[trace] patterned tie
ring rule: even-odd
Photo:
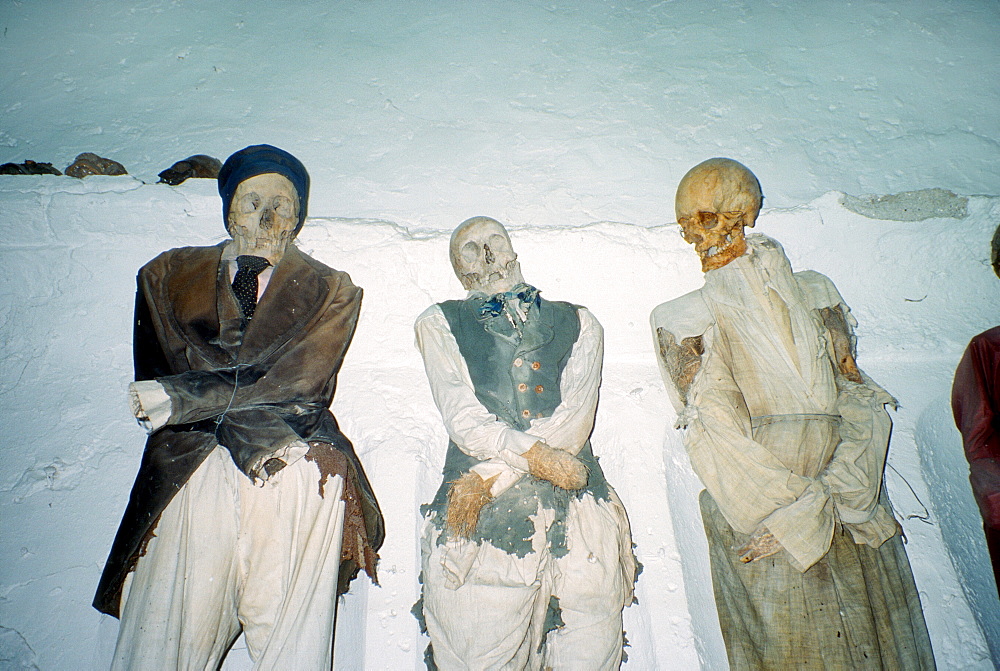
[[[258,274],[271,265],[269,261],[262,257],[247,255],[239,255],[237,259],[238,270],[235,275],[232,285],[233,290],[240,305],[245,320],[249,321],[253,316],[256,308],[258,289]]]

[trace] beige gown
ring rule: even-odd
[[[717,607],[731,666],[736,669],[841,668],[934,668],[933,657],[909,564],[881,486],[891,422],[883,406],[894,399],[865,375],[862,385],[845,379],[835,367],[829,334],[818,311],[825,307],[840,309],[850,325],[850,314],[832,283],[818,272],[793,273],[780,245],[764,235],[748,236],[749,253],[721,268],[707,273],[705,288],[655,310],[653,326],[670,330],[678,342],[691,335],[704,335],[704,356],[678,417],[692,464],[707,488],[701,497],[703,519],[708,537]],[[776,555],[743,565],[737,551],[762,524],[784,548]]]

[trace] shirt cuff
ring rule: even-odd
[[[500,460],[493,460],[476,464],[469,471],[475,473],[485,480],[496,477],[490,489],[490,495],[495,498],[511,487],[523,476],[523,472],[516,470]]]
[[[163,385],[154,380],[144,380],[130,383],[128,390],[131,411],[139,423],[148,433],[152,433],[167,424],[172,412],[172,402]]]
[[[790,562],[799,572],[804,572],[823,557],[829,550],[834,531],[834,506],[831,498],[820,480],[812,480],[806,489],[795,502],[772,513],[762,522],[789,554]]]
[[[528,451],[535,443],[542,439],[530,434],[515,430],[511,430],[505,438],[504,445],[500,450],[500,454],[503,459],[511,463],[505,455],[506,454],[514,456],[522,455]],[[526,462],[522,458],[521,461],[525,465],[523,470],[527,471]],[[514,463],[510,465],[518,465]]]

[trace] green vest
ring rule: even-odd
[[[478,400],[502,421],[519,430],[528,430],[532,419],[550,416],[561,401],[560,387],[561,375],[581,330],[576,306],[563,302],[550,302],[542,299],[530,308],[527,319],[518,333],[503,313],[495,317],[479,315],[483,299],[443,302],[440,306],[468,368]],[[583,489],[571,492],[554,486],[549,482],[526,475],[482,509],[473,540],[486,541],[507,552],[522,557],[532,550],[531,541],[535,526],[530,519],[540,505],[555,512],[555,520],[548,532],[548,544],[555,557],[566,554],[565,519],[569,500],[589,492],[599,499],[608,499],[607,484],[588,441],[578,455],[589,470],[588,485]],[[425,514],[434,510],[437,525],[444,526],[450,484],[480,461],[462,451],[450,440],[443,472],[443,481],[432,503],[422,508]],[[444,543],[446,535],[442,533],[438,541]]]

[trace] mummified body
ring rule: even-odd
[[[233,239],[213,247],[186,247],[166,251],[139,270],[134,341],[136,382],[129,386],[134,415],[150,433],[131,496],[95,597],[95,608],[121,618],[113,669],[216,668],[241,630],[257,669],[330,669],[337,594],[362,566],[374,577],[375,553],[383,538],[383,520],[360,463],[329,409],[339,368],[354,332],[362,295],[346,273],[324,266],[290,244],[304,221],[309,177],[299,160],[278,148],[258,144],[232,155],[218,175],[224,220]]]
[[[524,283],[506,231],[497,221],[480,216],[462,223],[452,236],[451,255],[454,270],[469,293],[466,299],[433,305],[416,320],[416,334],[432,392],[450,437],[442,484],[433,502],[423,508],[426,516],[422,548],[423,598],[417,609],[431,638],[430,656],[439,669],[614,669],[620,665],[623,641],[622,610],[631,600],[636,568],[625,510],[594,457],[589,441],[596,411],[603,353],[603,333],[599,322],[583,307],[542,299],[537,289]]]
[[[793,273],[779,243],[761,234],[744,238],[743,226],[753,226],[762,201],[756,178],[743,165],[727,159],[713,159],[693,168],[680,183],[675,206],[685,239],[695,245],[705,272],[705,287],[654,309],[652,320],[663,376],[678,413],[692,465],[706,486],[700,502],[709,545],[717,607],[731,666],[735,669],[844,668],[932,668],[934,662],[916,590],[898,529],[883,491],[882,480],[891,423],[884,406],[895,401],[856,366],[851,314],[830,279],[811,271]]]

